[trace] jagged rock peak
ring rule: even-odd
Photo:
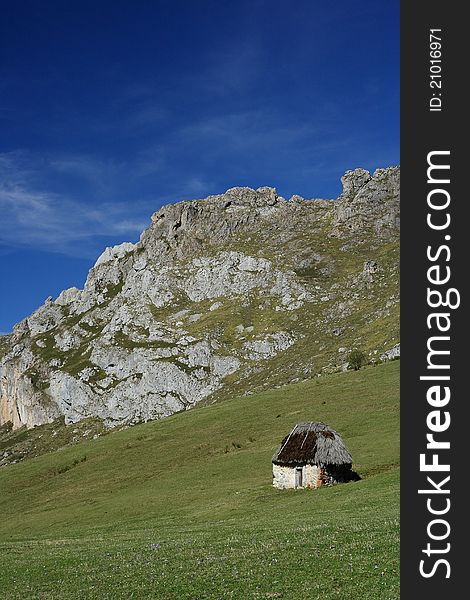
[[[369,171],[361,168],[353,170],[349,170],[341,177],[341,181],[343,186],[343,191],[341,195],[341,199],[349,199],[354,197],[359,190],[371,180],[371,176]]]
[[[394,166],[392,167],[382,168],[376,169],[372,176],[367,169],[358,168],[353,170],[348,170],[341,178],[341,182],[343,187],[343,191],[338,199],[341,200],[346,201],[354,199],[360,191],[372,181],[376,183],[388,177],[399,176],[399,166]]]
[[[255,190],[249,187],[234,187],[221,194],[211,195],[203,199],[187,200],[182,201],[165,205],[154,213],[151,218],[153,223],[177,214],[183,214],[189,206],[196,206],[208,208],[212,205],[218,208],[228,208],[232,206],[247,207],[256,207],[271,206],[286,199],[278,195],[276,188],[264,186]]]
[[[118,245],[111,247],[107,247],[103,253],[99,257],[96,262],[94,266],[108,262],[115,259],[119,259],[123,257],[127,254],[135,250],[136,246],[135,244],[129,242],[125,242]]]
[[[262,206],[266,205],[271,206],[279,201],[283,201],[283,198],[277,194],[277,190],[273,187],[263,186],[255,190],[249,187],[235,187],[228,189],[223,195],[210,196],[208,200],[215,200],[228,201],[234,205],[249,206]]]

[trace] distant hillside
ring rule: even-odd
[[[152,222],[137,244],[126,243],[106,250],[90,271],[83,290],[71,288],[45,304],[15,327],[12,335],[1,339],[0,388],[0,425],[10,421],[15,428],[46,423],[64,415],[67,424],[95,416],[109,426],[161,418],[199,404],[269,388],[347,367],[348,353],[357,347],[371,361],[396,354],[399,331],[398,306],[399,167],[377,170],[372,176],[362,168],[344,174],[342,195],[335,201],[292,197],[289,201],[279,197],[273,188],[234,188],[219,196],[167,205],[152,215]]]

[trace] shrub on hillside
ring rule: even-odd
[[[366,364],[367,360],[365,353],[359,350],[355,349],[350,352],[348,358],[349,368],[356,371]]]

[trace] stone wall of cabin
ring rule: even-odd
[[[280,489],[293,488],[295,487],[295,469],[290,467],[273,464],[273,486]]]
[[[320,474],[320,468],[316,465],[308,465],[303,466],[303,478],[302,476],[303,483],[303,487],[307,487],[312,488],[318,487],[318,481]]]
[[[273,486],[280,489],[296,488],[296,467],[284,466],[273,464]],[[313,488],[317,487],[318,480],[320,473],[320,468],[315,465],[304,465],[302,468],[302,487],[306,487]]]

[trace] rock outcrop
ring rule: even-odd
[[[385,356],[398,343],[398,276],[399,168],[378,169],[373,175],[362,169],[347,172],[342,179],[344,189],[338,200],[307,200],[297,196],[285,201],[273,188],[233,188],[220,195],[168,205],[157,211],[137,244],[126,243],[105,250],[90,271],[83,289],[65,289],[55,300],[50,299],[15,327],[13,333],[2,341],[2,360],[0,366],[0,424],[11,420],[14,427],[39,425],[63,415],[68,423],[90,416],[101,418],[108,426],[160,418],[203,402],[280,384],[338,368],[338,348],[362,347],[370,356]]]

